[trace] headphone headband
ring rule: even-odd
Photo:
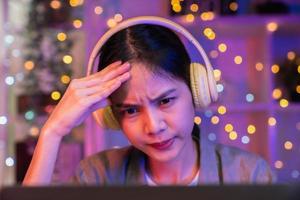
[[[186,38],[193,44],[201,55],[204,61],[207,71],[207,76],[211,81],[214,79],[212,67],[207,55],[204,50],[200,44],[185,28],[178,24],[173,22],[173,21],[163,18],[155,16],[138,16],[140,17],[136,17],[128,19],[118,24],[114,27],[110,29],[99,39],[92,52],[89,59],[88,63],[87,76],[91,74],[97,70],[93,69],[93,68],[95,60],[98,55],[101,48],[108,39],[113,35],[119,31],[129,27],[132,26],[140,24],[147,24],[160,25],[182,34]],[[212,99],[217,99],[217,96],[212,96]],[[210,88],[213,90],[216,88]]]

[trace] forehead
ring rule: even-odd
[[[166,74],[160,73],[154,73],[149,70],[143,63],[133,63],[130,70],[131,78],[126,82],[121,85],[116,91],[112,93],[111,97],[112,103],[120,103],[126,101],[131,101],[136,103],[157,97],[167,90],[175,88],[176,89],[180,89],[180,85],[185,83],[174,78],[172,78]]]

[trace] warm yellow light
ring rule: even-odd
[[[214,33],[214,31],[210,28],[205,28],[203,32],[203,34],[207,37],[208,37]]]
[[[272,65],[271,69],[272,73],[276,74],[277,73],[278,73],[280,69],[279,65],[275,64],[273,65]]]
[[[232,11],[237,11],[238,7],[238,4],[235,2],[231,2],[229,5],[229,9]]]
[[[299,95],[300,93],[300,85],[297,85],[296,87],[296,91]]]
[[[113,19],[109,19],[107,22],[107,26],[111,28],[116,26],[117,24],[117,22]]]
[[[215,69],[213,70],[214,76],[216,81],[220,81],[221,77],[221,73],[222,74],[220,70],[219,69]]]
[[[115,14],[114,17],[114,19],[117,23],[122,21],[123,20],[123,16],[122,15],[118,13],[119,14]]]
[[[243,60],[241,56],[235,56],[234,61],[236,64],[241,64]]]
[[[271,32],[273,32],[277,30],[278,28],[278,24],[274,22],[271,22],[267,24],[267,30]]]
[[[65,33],[61,32],[57,34],[57,39],[60,41],[65,41],[67,39],[67,35]]]
[[[24,63],[24,67],[25,69],[30,71],[31,70],[33,69],[35,65],[33,61],[29,60]]]
[[[277,122],[275,118],[273,117],[269,117],[268,122],[269,126],[275,126]]]
[[[284,148],[287,150],[291,150],[293,147],[293,146],[292,142],[288,141],[287,140],[284,144]]]
[[[72,56],[68,55],[65,55],[63,58],[63,62],[66,64],[68,64],[72,63]]]
[[[277,99],[281,98],[282,94],[282,92],[279,88],[275,88],[272,93],[272,97],[275,99]]]
[[[194,15],[190,14],[189,14],[187,15],[186,16],[186,21],[190,23],[194,21]]]
[[[259,63],[256,63],[255,67],[257,71],[262,71],[264,67],[262,63],[261,62],[257,62]]]
[[[227,45],[223,43],[222,43],[218,45],[218,48],[220,52],[225,52],[227,49]]]
[[[178,12],[176,13],[181,12],[182,8],[180,4],[173,4],[172,8],[174,12]]]
[[[283,162],[279,160],[277,160],[277,162],[276,160],[274,164],[275,168],[280,169],[283,167]]]
[[[212,58],[216,58],[220,55],[219,54],[217,50],[214,50],[210,51],[210,57]]]
[[[31,136],[36,137],[39,135],[39,128],[35,126],[34,126],[30,128],[29,132]]]
[[[229,133],[229,132],[233,131],[233,125],[229,123],[227,125],[226,123],[224,130],[225,128],[225,131]]]
[[[296,56],[295,52],[291,51],[290,50],[287,54],[287,59],[290,60],[294,60]]]
[[[247,131],[249,134],[254,134],[256,131],[256,127],[255,126],[250,124],[249,126],[248,124]]]
[[[194,121],[197,125],[201,124],[202,119],[198,116],[196,116],[195,118],[194,116]]]
[[[192,12],[197,12],[199,8],[197,4],[191,4],[190,9]]]
[[[96,6],[94,9],[95,14],[100,15],[103,13],[103,8],[100,6]]]
[[[226,107],[224,106],[219,106],[218,109],[218,113],[222,115],[224,115],[226,112]]]
[[[236,140],[238,135],[237,134],[235,131],[231,131],[229,134],[230,141],[231,140]]]
[[[218,124],[219,122],[219,117],[217,116],[213,116],[211,119],[211,123],[214,124]]]
[[[59,100],[61,96],[60,92],[58,91],[53,91],[51,94],[51,98],[54,100]]]
[[[50,7],[54,9],[58,9],[61,8],[61,2],[58,0],[52,0],[50,3]]]
[[[208,37],[209,40],[214,40],[216,36],[216,35],[213,31]]]
[[[67,75],[62,75],[60,80],[62,80],[60,81],[64,84],[68,84],[70,82],[71,78]]]
[[[213,20],[215,16],[213,12],[203,12],[200,16],[200,18],[204,21],[206,21]]]
[[[79,0],[69,0],[69,3],[71,7],[75,7],[80,5],[81,1]]]
[[[73,26],[78,29],[79,28],[83,27],[82,26],[82,21],[78,19],[77,19],[73,21]]]
[[[279,102],[280,106],[283,108],[287,107],[289,104],[288,100],[285,99],[281,99]]]

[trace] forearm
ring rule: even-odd
[[[50,133],[52,132],[48,129],[43,129],[45,130],[42,130],[37,144],[29,167],[23,182],[23,185],[29,186],[38,185],[46,185],[50,183],[54,169],[55,163],[56,161],[59,148],[62,137],[56,134]]]

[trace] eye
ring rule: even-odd
[[[121,111],[122,115],[127,116],[131,116],[135,115],[138,111],[138,109],[134,107],[130,107]]]
[[[175,98],[176,97],[173,97],[169,98],[165,98],[161,100],[160,100],[159,104],[162,105],[168,105],[172,103]]]

